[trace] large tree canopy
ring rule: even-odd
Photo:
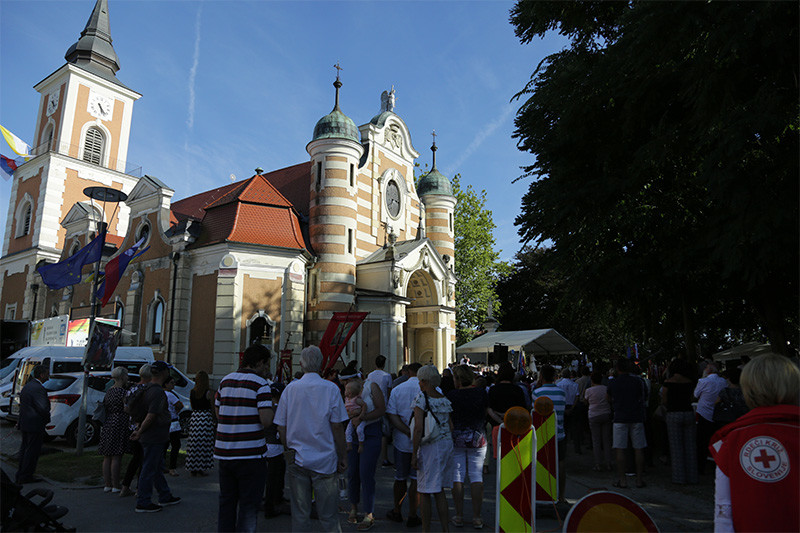
[[[453,192],[457,200],[454,214],[456,295],[456,313],[457,345],[470,341],[476,330],[480,328],[488,313],[489,306],[498,307],[495,291],[495,287],[499,273],[504,269],[504,264],[499,261],[499,251],[495,251],[495,241],[493,232],[496,227],[492,219],[492,212],[485,207],[485,190],[478,193],[470,185],[463,189],[461,183],[461,176],[457,174],[453,179]]]
[[[693,354],[695,339],[703,335],[710,320],[717,327],[730,319],[732,329],[743,300],[758,312],[758,320],[777,350],[785,350],[788,326],[797,335],[798,284],[798,4],[794,2],[519,2],[512,11],[512,23],[523,44],[554,29],[572,39],[570,47],[545,59],[518,97],[524,101],[514,121],[519,148],[535,155],[535,162],[523,170],[533,179],[516,222],[523,241],[553,244],[546,262],[565,277],[567,296],[615,302],[636,313],[652,330],[662,326],[664,314],[681,317],[686,350]]]

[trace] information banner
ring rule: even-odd
[[[63,315],[30,322],[31,323],[31,335],[30,346],[67,346],[67,329],[69,321],[69,315]]]
[[[69,320],[66,345],[82,347],[86,346],[89,336],[90,318],[83,319]],[[120,321],[116,319],[96,318],[96,322],[102,323],[118,327],[120,326]]]

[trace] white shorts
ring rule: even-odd
[[[628,440],[629,434],[633,449],[643,449],[647,447],[643,423],[613,423],[613,441],[612,448],[617,449],[626,449],[628,446]]]
[[[449,436],[430,444],[424,445],[419,448],[417,462],[417,489],[418,493],[435,494],[440,492],[445,488],[452,488],[453,441]]]
[[[483,483],[483,465],[487,450],[487,446],[477,448],[466,448],[454,447],[453,452],[454,461],[453,468],[453,482],[458,483],[462,483],[466,481],[470,483]]]

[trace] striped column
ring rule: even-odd
[[[363,150],[360,144],[347,139],[320,139],[309,144],[308,149],[312,162],[310,201],[310,241],[319,261],[314,268],[312,281],[316,285],[310,288],[311,297],[309,301],[310,318],[307,329],[307,340],[316,344],[321,338],[334,311],[349,311],[354,301],[356,280],[355,275],[357,244],[357,166]]]

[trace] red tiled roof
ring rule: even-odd
[[[307,249],[301,230],[298,213],[308,215],[311,162],[306,162],[262,175],[256,175],[248,179],[195,195],[172,204],[170,221],[174,223],[187,218],[201,220],[202,232],[196,243],[201,246],[221,242],[238,242],[295,249]]]
[[[290,201],[296,210],[307,217],[309,212],[311,176],[312,165],[310,161],[302,163],[266,174],[265,176],[270,182],[284,197]]]
[[[240,203],[234,227],[228,237],[229,241],[240,242],[296,249],[305,249],[304,243],[298,218],[290,209],[281,209],[268,206],[245,203]]]
[[[171,204],[171,212],[175,215],[178,220],[189,218],[200,220],[204,217],[205,213],[204,208],[210,203],[226,194],[231,190],[244,184],[247,180],[230,184],[194,195]]]
[[[306,249],[297,215],[291,208],[239,202],[233,202],[216,207],[210,208],[202,222],[203,233],[196,244],[207,245],[222,242],[235,242],[295,249]]]
[[[240,186],[230,189],[226,194],[211,202],[205,208],[206,210],[229,203],[237,201],[284,207],[291,207],[292,205],[267,179],[264,175],[256,175],[241,184]]]
[[[107,233],[105,238],[106,244],[111,244],[119,248],[125,240],[125,236],[120,236]]]

